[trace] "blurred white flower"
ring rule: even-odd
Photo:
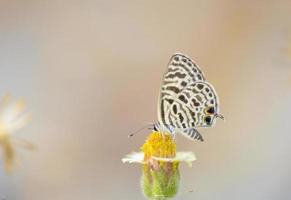
[[[6,95],[1,99],[0,106],[0,146],[3,151],[3,158],[6,171],[11,171],[14,163],[15,157],[15,151],[11,141],[11,134],[15,132],[25,126],[31,119],[31,115],[27,112],[25,112],[25,104],[23,100],[18,100],[14,102],[11,102],[10,96]],[[33,150],[34,146],[28,142],[18,139],[14,139],[13,141],[18,144],[24,147]]]

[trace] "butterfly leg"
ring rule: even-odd
[[[173,126],[168,126],[168,129],[171,136],[174,141],[177,133],[174,128]]]
[[[174,132],[170,135],[172,135],[172,139],[175,140],[176,134],[176,132]]]

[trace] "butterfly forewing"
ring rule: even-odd
[[[203,72],[199,68],[189,57],[179,53],[175,53],[171,58],[168,64],[167,70],[164,75],[160,92],[159,100],[158,105],[158,121],[165,124],[170,124],[165,117],[165,115],[171,103],[183,89],[194,82],[199,81],[203,81],[205,80]]]

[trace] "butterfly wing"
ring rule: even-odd
[[[167,70],[164,75],[159,97],[158,104],[158,120],[162,125],[169,124],[168,117],[169,113],[168,112],[173,101],[177,98],[179,93],[185,89],[188,86],[197,81],[205,81],[204,74],[194,62],[189,57],[179,53],[175,53],[170,59]]]
[[[218,98],[213,86],[210,83],[206,82],[202,71],[194,63],[190,58],[180,54],[175,54],[170,60],[168,69],[164,76],[163,83],[160,94],[158,113],[160,124],[166,127],[171,127],[170,130],[181,133],[183,135],[191,139],[195,139],[203,141],[203,138],[195,128],[198,127],[209,127],[215,124],[216,113],[219,113],[218,102]]]

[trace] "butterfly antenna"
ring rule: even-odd
[[[215,116],[217,118],[219,118],[223,120],[224,122],[225,120],[225,119],[223,115],[221,114],[216,113]]]
[[[148,124],[139,129],[133,133],[128,135],[128,138],[132,137],[138,133],[139,133],[143,130],[147,128],[149,128],[153,127],[153,124],[151,123],[149,124]]]

